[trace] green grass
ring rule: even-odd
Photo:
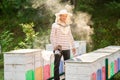
[[[4,69],[2,68],[0,68],[0,80],[4,80]]]
[[[118,73],[113,76],[114,77],[109,80],[120,80],[120,70]]]

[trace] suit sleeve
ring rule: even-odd
[[[51,30],[50,39],[51,45],[52,43],[53,48],[56,47],[56,30],[57,30],[55,25],[53,23]]]
[[[71,28],[68,29],[70,29],[69,34],[70,42],[71,48],[74,48],[75,47],[74,43],[74,39],[71,31]]]

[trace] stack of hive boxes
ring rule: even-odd
[[[117,63],[117,67],[116,70],[119,71],[120,71],[120,51],[115,52],[118,53],[114,56],[118,59],[114,61],[116,62]],[[111,49],[118,49],[119,51],[120,47],[120,46],[109,46],[104,48]]]
[[[120,48],[114,48],[116,47],[109,49],[111,48],[105,47],[107,48],[99,49],[93,52],[99,53],[103,52],[107,54],[108,54],[110,55],[105,58],[108,59],[108,60],[109,61],[104,63],[108,65],[108,75],[107,73],[108,78],[111,78],[114,74],[118,72],[118,62],[120,55],[120,50],[119,52]]]
[[[108,57],[108,64],[107,62],[108,66],[108,79],[109,79],[115,74],[119,71],[120,65],[119,67],[120,63],[120,60],[119,62],[120,58],[120,46],[118,47],[119,46],[114,47],[116,46],[109,46],[104,48],[107,50],[109,50],[114,51],[111,57],[112,57],[112,62]]]
[[[65,68],[66,76],[65,75],[66,79],[67,80],[91,80],[92,77],[90,76],[95,72],[96,72],[97,69],[99,74],[100,72],[101,74],[101,66],[106,66],[103,64],[104,60],[100,57],[106,56],[107,55],[99,54],[101,55],[97,55],[94,53],[87,53],[89,54],[84,54],[80,56],[74,58],[65,62],[65,66],[66,70]],[[97,76],[95,73],[94,76]],[[73,75],[75,76],[72,76]]]
[[[119,46],[114,46],[114,48],[112,47],[108,47],[101,49],[85,54],[76,57],[66,61],[65,64],[66,64],[65,66],[66,70],[65,68],[66,75],[65,76],[66,80],[106,80],[106,76],[107,76],[109,80],[113,75],[119,71],[119,66],[120,68],[119,64],[120,64],[119,60],[120,56],[120,46],[118,47]],[[107,65],[109,66],[106,66]],[[109,72],[106,72],[107,71]],[[107,73],[109,74],[106,74]]]
[[[35,79],[34,72],[35,74],[34,69],[35,67],[34,66],[35,62],[34,53],[37,53],[41,51],[37,49],[19,49],[21,50],[16,50],[8,52],[7,51],[4,55],[4,79],[7,80],[33,80]]]
[[[14,50],[9,52],[6,52],[4,55],[4,74],[5,72],[4,79],[7,80],[48,80],[46,79],[50,78],[50,63],[53,62],[54,56],[51,54],[54,54],[50,51],[48,51],[37,49],[22,49],[18,50]]]

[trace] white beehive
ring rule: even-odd
[[[31,79],[34,78],[34,70],[35,66],[34,68],[35,60],[34,53],[37,53],[41,51],[38,49],[19,49],[21,50],[16,50],[8,52],[7,51],[4,55],[4,79],[7,80],[26,80],[28,75],[29,75],[30,72],[31,75]]]
[[[96,50],[93,52],[98,53],[104,53],[109,54],[108,61],[109,59],[109,64],[115,60],[120,56],[119,53],[119,49],[113,49],[107,48],[103,48],[101,49]]]
[[[103,64],[104,60],[104,57],[107,55],[103,54],[100,54],[98,55],[94,53],[87,53],[89,54],[84,54],[82,55],[69,60],[65,61],[65,69],[66,67],[65,72],[66,73],[65,76],[66,80],[91,80],[91,77],[92,73],[97,71],[97,70],[102,68],[103,65],[104,67],[104,62]]]
[[[53,50],[52,44],[47,44],[46,46],[46,50],[50,51],[54,51]]]
[[[78,45],[79,43],[79,54],[82,54],[86,53],[86,41],[75,41]]]
[[[110,55],[112,59],[108,59],[108,78],[112,77],[112,76],[120,70],[120,64],[119,66],[120,62],[119,59],[120,61],[120,47],[116,46],[118,47],[113,46],[115,47],[112,46],[108,46],[108,47],[103,48],[107,50],[105,51],[110,50],[110,53],[112,51],[113,52],[112,55]]]
[[[40,53],[42,53],[43,63],[44,63],[43,70],[43,80],[45,80],[49,79],[51,75],[50,76],[50,72],[51,64],[50,66],[51,62],[51,59],[53,55],[53,51],[44,50]]]
[[[107,65],[108,63],[108,78],[112,77],[118,70],[114,70],[117,69],[118,61],[116,64],[115,66],[115,62],[119,60],[117,59],[120,57],[119,50],[120,49],[111,48],[113,49],[107,48],[101,48],[103,49],[99,49],[93,52],[100,53],[102,53],[100,52],[107,54],[109,54],[108,58],[107,56],[108,61]]]
[[[42,53],[42,57],[43,59],[44,65],[50,64],[51,61],[51,57],[53,62],[54,60],[54,55],[53,51],[45,50],[44,50],[40,53]]]
[[[74,42],[76,51],[76,55],[80,55],[80,46],[79,48],[80,44],[79,41],[76,41]]]
[[[86,53],[86,41],[76,41],[74,42],[76,50],[76,54],[78,55]],[[53,50],[52,44],[47,44],[46,46],[46,50],[50,51],[54,51]]]
[[[104,48],[116,49],[120,49],[120,46],[108,46]]]
[[[114,53],[116,53],[115,56],[115,58],[120,58],[120,46],[107,46],[109,47],[105,47],[105,49],[109,49],[117,52]]]

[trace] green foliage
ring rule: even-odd
[[[34,40],[36,37],[38,33],[35,33],[34,28],[33,30],[34,24],[32,23],[28,24],[21,24],[22,28],[23,28],[23,32],[24,32],[26,36],[24,41],[20,42],[19,45],[20,48],[33,48],[33,44]]]
[[[19,10],[30,7],[30,1],[26,0],[3,0],[0,2],[1,6],[0,4],[0,9],[1,9],[3,14],[12,15],[17,13],[13,13],[16,12]]]
[[[4,67],[4,60],[3,59],[4,58],[0,59],[0,69]]]
[[[13,38],[14,40],[13,35],[13,33],[9,32],[11,31],[6,30],[2,32],[1,31],[0,38],[0,44],[1,48],[0,57],[0,68],[3,68],[4,63],[3,60],[3,52],[6,52],[11,50],[12,48],[13,50],[13,43],[14,45]],[[1,77],[1,72],[0,75]]]
[[[36,19],[33,19],[35,14],[36,14],[36,9],[34,9],[33,10],[32,5],[30,0],[4,0],[0,1],[0,34],[3,35],[2,32],[5,31],[6,33],[6,30],[11,31],[13,34],[14,35],[10,38],[13,38],[13,41],[11,42],[7,42],[9,43],[9,47],[8,45],[3,46],[7,49],[6,52],[7,51],[14,49],[17,45],[18,47],[18,42],[19,44],[22,40],[23,42],[24,36],[24,32],[23,34],[22,27],[18,24],[25,23],[33,22],[35,21],[32,21]],[[6,43],[6,41],[3,41],[3,43]],[[13,44],[11,43],[14,42]],[[4,51],[6,50],[2,50]]]
[[[82,0],[78,0],[76,4],[77,4],[76,9],[77,11],[81,10],[80,11],[86,12],[86,11],[90,13],[95,9],[91,6],[94,4],[94,0],[86,0],[88,1]]]
[[[111,45],[120,45],[120,36],[119,38],[120,32],[120,19],[119,21],[120,13],[120,1],[116,0],[91,0],[87,1],[83,0],[77,0],[79,1],[79,5],[78,3],[77,6],[76,10],[78,11],[82,11],[90,13],[92,16],[92,20],[94,24],[90,27],[93,27],[94,29],[94,34],[91,36],[93,41],[92,47],[93,45],[93,50],[96,49]],[[86,7],[87,6],[89,7]]]
[[[0,53],[0,68],[3,68],[4,64],[3,55],[3,53]]]
[[[45,49],[46,45],[46,44],[50,43],[49,40],[50,35],[49,37],[50,33],[50,29],[44,29],[46,30],[42,29],[41,29],[38,35],[34,40],[34,44],[33,42],[34,46],[33,44],[34,48],[38,48]]]
[[[13,44],[11,43],[8,44],[12,44],[9,49],[7,45],[5,46],[7,50],[7,51],[18,48],[34,48],[35,45],[33,44],[37,44],[37,46],[39,41],[39,49],[41,45],[43,47],[45,47],[45,44],[43,43],[49,43],[49,36],[48,36],[50,32],[49,33],[49,28],[51,25],[54,19],[54,17],[49,10],[48,11],[44,4],[39,6],[40,7],[36,8],[32,7],[33,3],[31,2],[34,0],[4,0],[0,1],[0,33],[2,36],[2,31],[3,31],[7,30],[12,32],[13,34],[14,35],[10,38],[13,38],[13,41],[11,42],[15,42]],[[31,31],[33,28],[34,33],[32,34],[36,34],[37,31],[39,34],[36,39],[35,37],[34,40],[32,38],[28,38],[30,37],[34,37],[32,36],[28,36],[27,32],[22,31],[26,28],[20,27],[23,26],[19,24],[27,25],[25,24],[27,23],[33,22],[34,23],[34,27],[32,27]],[[31,24],[30,26],[32,26]],[[33,42],[31,41],[33,40]]]
[[[120,3],[119,3],[115,1],[107,3],[105,5],[107,12],[109,12],[110,15],[115,15],[113,16],[119,17],[120,13],[120,9],[119,11],[120,7]]]
[[[116,25],[119,30],[120,28],[120,19],[119,19]]]
[[[13,41],[14,37],[13,39],[13,33],[12,33],[9,31],[3,31],[0,35],[0,44],[2,48],[2,52],[11,50],[12,49]]]
[[[91,12],[93,11],[93,7],[92,9],[89,5],[83,5],[85,4],[79,6],[81,11],[85,11],[84,12],[86,11]]]
[[[93,22],[95,22],[93,26],[94,28],[94,35],[93,33],[92,37],[94,44],[94,49],[96,49],[100,48],[114,44],[114,40],[113,42],[114,37],[111,35],[113,35],[110,30],[113,28],[110,28],[114,25],[113,24],[111,25],[110,26],[109,21],[104,18],[101,19],[103,20],[98,20],[94,19],[97,20]],[[98,19],[99,19],[99,18],[98,17]],[[109,25],[108,26],[108,24],[109,24]]]
[[[17,47],[15,47],[15,49],[22,48],[45,48],[46,44],[50,43],[49,42],[49,37],[50,29],[45,29],[47,30],[41,29],[39,33],[37,32],[35,32],[34,28],[33,30],[34,24],[32,23],[28,23],[30,24],[21,24],[21,25],[23,29],[24,34],[25,32],[25,39],[23,41],[19,42]]]
[[[2,68],[0,68],[0,80],[4,80],[4,69]]]

